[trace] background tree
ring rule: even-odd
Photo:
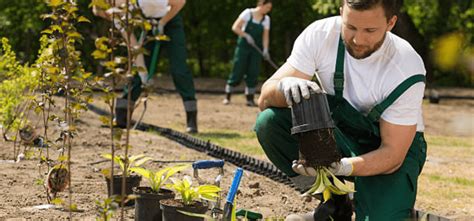
[[[403,5],[399,20],[394,32],[408,40],[424,59],[428,75],[429,86],[441,86],[445,85],[474,87],[472,75],[460,61],[469,59],[474,53],[473,45],[474,21],[474,1],[458,0],[399,0]],[[214,77],[225,78],[231,70],[231,61],[235,46],[237,37],[231,30],[232,23],[243,9],[256,6],[256,0],[193,0],[188,2],[181,12],[184,16],[190,67],[195,75],[201,77]],[[290,53],[294,41],[301,31],[316,19],[339,14],[340,0],[306,0],[302,1],[280,0],[274,0],[271,15],[272,23],[270,38],[270,52],[274,61],[279,64],[283,63]],[[0,1],[0,35],[9,38],[21,61],[31,63],[38,48],[39,31],[46,25],[37,17],[44,12],[46,8],[40,0],[25,0],[21,1]],[[84,35],[84,41],[81,50],[84,55],[90,55],[94,48],[94,40],[99,36],[104,36],[107,30],[107,25],[99,18],[92,16],[89,8],[90,0],[76,0],[81,14],[91,18],[92,24],[83,24],[78,26],[78,31]],[[439,60],[432,52],[438,48],[443,39],[451,39],[450,44],[455,44],[457,51],[452,52],[453,56],[446,58],[453,60],[447,68],[432,62]],[[86,70],[102,74],[102,67],[90,56],[83,56]],[[271,66],[265,64],[260,77],[262,81],[273,73]],[[167,73],[168,65],[163,59],[159,67],[160,72]],[[454,38],[444,37],[454,33]]]

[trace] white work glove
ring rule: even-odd
[[[293,103],[293,101],[298,104],[301,100],[301,96],[302,97],[307,100],[310,96],[310,89],[316,93],[320,93],[322,92],[319,86],[315,82],[295,77],[284,77],[277,83],[277,88],[280,92],[284,94],[287,103],[290,107]]]
[[[142,84],[142,86],[145,86],[143,87],[147,86],[148,82],[148,73],[144,72],[140,72],[138,73]]]
[[[271,59],[270,58],[270,56],[268,48],[264,48],[263,51],[263,58],[267,60]]]
[[[327,169],[332,172],[335,176],[349,176],[352,174],[353,170],[353,165],[348,158],[342,158],[339,162],[335,162],[330,165]],[[306,167],[302,164],[298,164],[296,160],[294,161],[293,162],[292,167],[293,171],[299,174],[306,176],[317,176],[317,173],[315,169],[311,167]]]
[[[246,40],[248,44],[253,45],[255,45],[255,42],[251,35],[247,33],[244,33],[244,36],[243,36]]]
[[[164,35],[164,30],[165,24],[163,24],[159,22],[158,25],[157,29],[158,27],[158,35]]]

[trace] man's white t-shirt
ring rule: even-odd
[[[170,8],[168,4],[168,0],[138,0],[138,4],[143,13],[146,17],[153,18],[160,18],[164,16],[168,12]]]
[[[400,84],[411,75],[426,74],[423,62],[421,58],[407,41],[387,31],[385,39],[381,47],[367,58],[361,59],[355,59],[346,50],[344,64],[344,86],[343,97],[355,108],[363,114],[367,114],[376,105],[382,102]],[[336,16],[312,22],[299,36],[294,44],[292,52],[287,61],[294,68],[310,76],[317,72],[323,87],[329,95],[335,95],[333,81],[337,55],[338,42],[341,34],[342,20],[340,16]],[[424,127],[422,115],[422,101],[425,84],[420,81],[408,89],[390,106],[382,113],[381,118],[390,123],[400,125],[417,125],[417,131],[424,131]]]
[[[252,13],[257,9],[253,8],[248,8],[241,12],[240,16],[238,17],[245,21],[245,23],[243,26],[242,30],[244,31],[246,27],[247,22],[250,20]],[[263,22],[260,20],[256,20],[255,17],[252,16],[252,22],[256,24],[260,24],[261,21],[264,27],[264,29],[269,30],[270,28],[270,17],[267,15],[265,15]]]

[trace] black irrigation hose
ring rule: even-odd
[[[209,141],[204,141],[187,134],[176,131],[172,129],[141,122],[136,128],[137,130],[146,131],[154,131],[159,132],[162,136],[181,144],[189,148],[205,153],[210,156],[227,161],[246,170],[265,176],[275,181],[289,186],[300,192],[304,191],[296,187],[289,178],[289,177],[272,164],[252,157],[220,146],[212,143]],[[100,115],[108,115],[108,112],[91,104],[88,104],[88,109]]]

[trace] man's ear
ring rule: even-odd
[[[391,31],[395,25],[398,18],[395,14],[393,17],[392,15],[392,19],[391,17],[388,22],[388,26],[387,31]]]
[[[341,17],[343,13],[343,7],[341,7],[343,6],[339,7],[339,10]]]

